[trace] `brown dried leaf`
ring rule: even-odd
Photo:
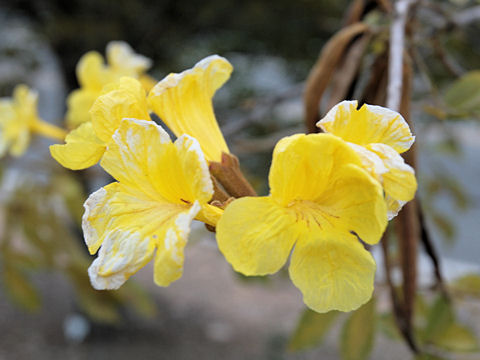
[[[305,117],[305,123],[307,127],[307,132],[312,133],[317,132],[316,123],[319,118],[319,114],[318,107],[323,94],[330,81],[335,70],[342,57],[345,53],[347,47],[355,37],[369,31],[369,26],[363,23],[356,23],[344,28],[335,34],[327,43],[323,48],[319,57],[316,63],[313,67],[306,81],[304,97]]]

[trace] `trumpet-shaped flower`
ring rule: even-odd
[[[215,161],[220,162],[222,152],[229,153],[228,148],[220,130],[213,111],[212,99],[215,93],[228,79],[233,69],[231,64],[225,59],[215,55],[206,58],[196,64],[193,68],[178,74],[172,73],[158,83],[149,93],[148,100],[150,105],[153,110],[173,132],[177,136],[187,134],[196,138],[199,142],[208,161]]]
[[[288,256],[292,252],[289,269],[290,278],[303,294],[305,304],[320,313],[334,309],[349,311],[359,307],[371,297],[376,266],[371,254],[365,250],[358,238],[370,245],[378,242],[387,224],[386,206],[380,184],[363,169],[360,158],[346,143],[337,137],[327,134],[307,135],[296,135],[282,139],[275,147],[269,177],[270,195],[263,197],[246,197],[233,201],[225,210],[217,225],[217,239],[220,250],[235,270],[247,275],[263,275],[277,272],[287,261]]]
[[[399,154],[408,150],[415,141],[407,123],[399,113],[383,107],[364,104],[361,108],[357,110],[357,101],[343,101],[332,108],[323,119],[316,124],[326,132],[336,135],[348,142],[361,158],[365,169],[383,185],[388,209],[389,220],[397,215],[403,205],[414,197],[417,186],[414,170],[406,164]]]
[[[21,156],[26,150],[29,144],[32,131],[51,138],[62,139],[66,136],[63,130],[41,120],[37,113],[37,108],[38,96],[37,92],[30,89],[25,85],[19,85],[14,88],[13,98],[4,98],[0,99],[0,156],[2,156],[8,151],[15,156]]]
[[[151,65],[151,60],[141,55],[135,53],[127,43],[115,41],[107,44],[106,54],[108,65],[105,64],[103,58],[98,52],[92,51],[84,55],[80,60],[77,66],[76,72],[80,88],[72,92],[67,99],[68,108],[66,116],[67,123],[70,128],[76,128],[81,124],[90,120],[89,110],[97,98],[101,93],[104,86],[125,76],[133,77],[141,79],[141,83],[145,85],[147,92],[152,87],[151,81],[145,79],[145,73]]]
[[[214,226],[222,210],[207,204],[214,193],[207,164],[197,141],[188,135],[181,136],[173,144],[166,132],[152,121],[124,119],[109,144],[100,165],[117,180],[93,193],[86,201],[82,225],[87,246],[93,255],[99,249],[98,256],[89,268],[89,273],[92,285],[97,289],[116,289],[154,257],[154,281],[161,286],[167,286],[182,275],[184,250],[190,230],[190,223],[195,217]]]
[[[123,118],[149,119],[146,97],[145,91],[139,81],[133,78],[124,77],[117,81],[110,83],[104,87],[102,94],[96,100],[90,109],[91,121],[85,123],[70,132],[65,139],[65,144],[61,145],[57,144],[50,147],[51,155],[64,167],[75,170],[83,169],[94,165],[100,160],[105,151],[107,145],[113,134],[120,125]]]

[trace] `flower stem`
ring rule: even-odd
[[[51,139],[59,140],[63,141],[68,133],[63,129],[44,121],[40,120],[36,120],[31,127],[33,132],[37,132],[36,133]]]
[[[247,196],[258,196],[251,185],[246,179],[240,169],[238,158],[232,154],[222,153],[222,157],[221,162],[211,162],[209,166],[210,172],[230,195],[236,198]]]

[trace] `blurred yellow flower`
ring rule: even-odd
[[[269,177],[271,195],[263,197],[246,197],[233,201],[225,210],[217,225],[217,239],[219,248],[235,270],[247,275],[263,275],[277,272],[285,263],[292,251],[289,269],[290,278],[303,294],[305,304],[317,312],[324,312],[335,309],[345,311],[356,309],[371,298],[376,265],[373,258],[358,239],[368,244],[378,243],[387,223],[386,206],[380,184],[365,171],[357,154],[340,138],[326,134],[296,135],[282,139],[275,147]]]
[[[190,135],[198,140],[208,161],[215,161],[220,162],[222,152],[229,153],[227,145],[220,130],[213,111],[212,99],[215,93],[228,79],[233,69],[232,65],[225,59],[216,55],[212,55],[198,62],[193,68],[178,74],[172,73],[155,85],[149,94],[148,100],[152,109],[173,132],[177,136],[184,134]]]
[[[182,275],[184,257],[183,252],[190,230],[191,221],[195,218],[214,226],[221,214],[222,210],[207,204],[214,192],[207,164],[197,141],[188,135],[182,135],[173,144],[168,135],[162,128],[151,121],[124,119],[109,144],[100,165],[117,180],[93,193],[85,203],[85,211],[82,224],[86,243],[92,255],[100,248],[98,256],[89,268],[89,276],[95,289],[117,289],[132,275],[153,258],[155,250],[154,281],[161,286],[167,286]]]
[[[52,145],[50,148],[51,155],[64,167],[75,170],[84,169],[94,165],[100,160],[105,151],[107,145],[110,141],[113,134],[121,124],[122,118],[150,119],[147,107],[146,95],[145,91],[139,81],[133,78],[123,77],[118,80],[106,85],[90,109],[91,121],[86,122],[70,132],[65,140],[66,143],[62,145]]]
[[[145,73],[151,65],[151,60],[141,55],[135,53],[127,43],[119,41],[113,41],[108,44],[106,50],[106,54],[108,65],[105,64],[103,58],[98,52],[92,51],[84,55],[80,60],[77,66],[76,72],[80,88],[72,92],[67,99],[67,104],[68,108],[66,116],[67,124],[69,128],[76,128],[81,124],[90,120],[89,110],[98,96],[99,96],[104,86],[111,82],[115,81],[124,76],[139,78],[141,82],[146,88],[147,92],[153,86],[152,81]]]
[[[364,104],[359,110],[357,101],[343,101],[332,108],[323,119],[318,122],[317,126],[327,132],[337,136],[348,142],[361,158],[364,168],[383,185],[388,209],[389,220],[397,215],[404,204],[413,199],[417,188],[417,184],[413,168],[406,164],[399,154],[408,150],[416,139],[412,135],[408,125],[400,114],[387,108]]]
[[[7,151],[14,156],[20,156],[24,154],[30,142],[31,133],[37,133],[47,137],[64,140],[66,133],[62,129],[41,120],[37,113],[37,108],[38,96],[37,92],[30,89],[25,85],[17,85],[14,90],[12,98],[4,98],[0,99],[0,156],[4,156]]]

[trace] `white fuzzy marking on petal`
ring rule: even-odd
[[[99,236],[96,229],[92,226],[89,220],[92,211],[103,202],[108,192],[103,188],[101,188],[96,191],[90,195],[83,205],[85,210],[85,211],[82,217],[82,229],[84,234],[84,238],[85,242],[88,247],[93,246],[98,240]]]
[[[201,170],[202,191],[212,196],[214,191],[207,162],[204,154],[199,143],[196,139],[191,136],[187,134],[184,134],[175,141],[175,145],[178,151],[184,148],[189,152],[193,152],[197,156],[199,165]]]
[[[149,92],[156,96],[160,95],[164,92],[169,89],[177,86],[181,81],[185,77],[196,72],[200,68],[204,70],[208,69],[208,68],[213,61],[220,60],[230,63],[226,59],[220,56],[216,55],[212,55],[205,58],[200,61],[192,68],[184,71],[180,73],[172,73],[170,74],[154,86],[154,88]]]
[[[88,269],[90,280],[93,287],[98,290],[107,289],[117,289],[132,275],[140,268],[146,256],[150,258],[154,254],[151,250],[150,241],[148,237],[144,237],[138,232],[123,231],[118,229],[107,234],[97,257]]]
[[[414,173],[414,169],[410,165],[406,164],[402,156],[396,152],[393,148],[385,144],[372,144],[368,146],[376,152],[382,154],[383,161],[388,168],[392,168],[407,172]]]
[[[333,107],[329,110],[323,119],[319,120],[316,124],[316,126],[321,128],[324,132],[328,132],[323,125],[324,124],[328,123],[335,122],[336,116],[336,114],[339,108],[344,107],[350,108],[348,107],[353,106],[354,106],[355,110],[358,106],[358,104],[357,100],[344,100]]]
[[[383,161],[378,155],[362,146],[352,143],[348,142],[348,144],[359,156],[362,162],[362,165],[370,172],[374,172],[377,176],[381,177],[382,174],[388,172],[388,168],[385,166]]]

